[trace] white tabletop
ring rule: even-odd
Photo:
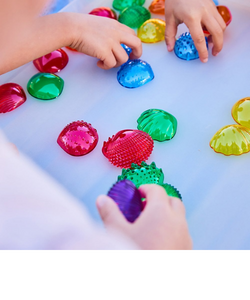
[[[217,57],[213,57],[210,50],[209,62],[203,65],[199,60],[188,62],[180,60],[172,53],[168,53],[164,42],[156,44],[143,44],[143,52],[142,59],[148,62],[154,70],[155,78],[152,82],[138,89],[126,89],[119,85],[116,78],[118,69],[106,71],[99,69],[96,65],[96,60],[85,55],[66,50],[69,56],[69,64],[59,75],[65,80],[65,87],[61,97],[52,101],[40,101],[27,94],[27,102],[14,111],[0,115],[0,126],[11,141],[23,152],[63,185],[86,206],[90,213],[96,220],[100,221],[95,205],[95,200],[98,195],[107,192],[122,171],[110,164],[101,151],[103,142],[119,130],[137,128],[137,119],[143,111],[152,108],[164,109],[178,119],[178,130],[173,140],[163,143],[155,142],[154,150],[148,162],[153,162],[165,172],[165,182],[172,184],[181,192],[186,209],[189,226],[195,249],[250,249],[250,192],[249,175],[250,153],[238,157],[216,154],[209,146],[209,142],[215,132],[225,125],[234,124],[231,114],[232,105],[243,97],[250,96],[250,8],[241,3],[227,1],[233,16],[233,21],[225,32],[223,52]],[[99,142],[94,151],[84,157],[72,157],[65,153],[56,143],[57,138],[62,129],[69,123],[78,120],[83,120],[91,124],[98,130]],[[0,77],[0,84],[7,82],[16,82],[26,89],[27,82],[37,71],[31,62],[23,67]],[[70,11],[88,12],[93,8],[100,6],[111,6],[112,1],[108,0],[84,1],[76,0],[64,9]],[[179,33],[186,31],[185,25],[179,27]],[[146,7],[151,3],[147,0]]]

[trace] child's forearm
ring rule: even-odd
[[[12,27],[8,36],[5,36],[5,43],[1,43],[0,54],[0,74],[5,73],[39,57],[64,46],[70,45],[74,39],[74,13],[59,13],[50,15],[38,17],[27,22],[21,25],[21,29],[15,28]]]

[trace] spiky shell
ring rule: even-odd
[[[213,137],[210,142],[210,145],[213,150],[218,153],[221,153],[227,156],[232,155],[240,155],[244,153],[246,153],[250,151],[250,129],[247,128],[240,125],[229,125],[220,129]]]
[[[143,184],[163,184],[164,176],[162,169],[157,168],[155,163],[153,162],[149,165],[142,161],[141,165],[134,164],[133,163],[129,169],[124,169],[122,170],[122,174],[118,177],[118,181],[126,179],[130,180],[135,184],[137,188]]]
[[[110,197],[116,202],[119,208],[129,222],[133,222],[137,219],[141,212],[143,208],[143,205],[141,200],[141,196],[139,191],[135,186],[133,182],[125,179],[125,180],[120,181],[115,183],[111,189],[109,190],[108,195]]]
[[[173,186],[169,184],[166,183],[161,185],[165,190],[168,195],[168,196],[172,197],[176,197],[182,200],[182,197],[179,191]]]
[[[142,114],[137,121],[138,123],[137,129],[147,132],[153,139],[161,142],[163,141],[172,139],[175,135],[177,130],[177,122],[176,118],[172,115],[163,110],[157,109],[150,109],[146,111],[142,113]]]
[[[232,109],[232,116],[235,121],[242,126],[250,128],[250,97],[248,97],[240,100],[236,103],[235,104]]]
[[[83,121],[77,121],[71,123],[64,128],[58,137],[57,142],[62,149],[69,154],[73,156],[82,156],[87,154],[93,150],[96,146],[98,141],[98,135],[96,129],[92,127],[92,125],[87,123]]]
[[[154,145],[152,138],[146,133],[144,131],[128,129],[120,131],[106,142],[104,142],[102,150],[104,156],[108,158],[111,163],[116,166],[124,168],[129,168],[132,163],[140,164],[144,161],[147,160],[152,152]]]

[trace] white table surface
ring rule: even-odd
[[[95,200],[98,195],[107,192],[122,171],[110,164],[101,151],[103,142],[119,130],[136,128],[137,124],[136,120],[145,109],[156,108],[163,109],[174,115],[178,121],[178,130],[173,140],[163,143],[155,142],[154,150],[148,162],[155,161],[156,165],[162,168],[165,174],[165,182],[172,184],[181,192],[186,209],[189,226],[195,249],[250,249],[250,153],[238,157],[216,154],[209,146],[209,142],[215,132],[225,125],[234,124],[231,114],[232,105],[243,97],[250,96],[250,6],[244,5],[244,1],[220,1],[230,7],[234,19],[224,35],[224,49],[218,57],[214,58],[210,53],[208,64],[202,64],[199,60],[186,62],[179,59],[172,53],[168,53],[164,42],[156,44],[143,44],[143,52],[142,59],[151,64],[155,74],[155,79],[141,88],[130,90],[119,85],[116,78],[117,69],[106,71],[99,69],[96,65],[96,60],[85,55],[66,50],[69,56],[69,65],[59,74],[65,81],[65,87],[61,97],[52,101],[40,101],[27,94],[27,102],[14,111],[0,115],[0,127],[11,141],[24,153],[64,186],[86,206],[93,218],[100,221],[95,205]],[[90,123],[98,130],[99,142],[94,151],[84,157],[72,157],[65,153],[56,143],[57,138],[62,129],[69,123],[78,120],[83,120]],[[0,83],[13,82],[20,84],[26,90],[27,81],[37,72],[34,65],[30,63],[16,70],[1,76]],[[112,0],[83,1],[75,1],[64,9],[70,11],[88,12],[93,8],[100,6],[111,6]],[[179,29],[179,34],[187,30],[183,24]],[[151,3],[147,0],[146,7]]]

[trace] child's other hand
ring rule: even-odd
[[[185,217],[185,209],[183,203],[178,198],[170,197],[168,196],[163,188],[157,185],[145,185],[140,187],[141,194],[146,198],[147,202],[146,206],[141,214],[134,223],[129,223],[122,214],[114,201],[107,196],[100,196],[97,200],[97,207],[104,223],[107,228],[119,230],[131,238],[142,249],[192,249],[192,243]]]
[[[202,26],[205,26],[211,34],[214,46],[213,47],[212,53],[215,57],[222,49],[223,45],[223,33],[226,28],[226,25],[223,19],[218,12],[214,3],[212,0],[165,0],[166,29],[166,43],[169,51],[173,51],[175,43],[175,38],[177,31],[177,26],[182,23],[185,23],[189,30],[194,41],[196,47],[199,53],[200,59],[203,63],[208,61],[208,53],[202,28]]]
[[[74,22],[76,31],[75,32],[73,41],[69,46],[88,55],[98,58],[99,60],[97,64],[101,69],[108,69],[120,66],[128,60],[128,55],[121,45],[122,43],[133,49],[131,54],[132,58],[139,58],[142,54],[142,47],[140,39],[135,34],[134,30],[118,22],[118,21],[107,18],[90,15],[74,14]]]

